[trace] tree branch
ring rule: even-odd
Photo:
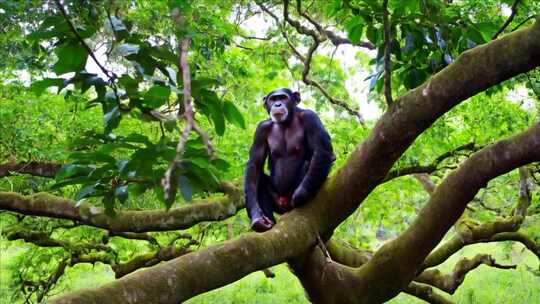
[[[492,257],[491,255],[483,254],[479,254],[471,259],[463,258],[456,264],[452,273],[445,275],[441,274],[439,270],[436,269],[432,270],[427,270],[423,272],[414,279],[416,282],[428,284],[436,287],[448,293],[453,294],[462,283],[468,273],[482,264],[496,268],[503,269],[515,269],[516,265],[511,265],[507,266],[498,264]]]
[[[433,288],[427,285],[411,282],[404,290],[404,292],[410,295],[414,296],[427,302],[433,304],[453,304],[453,302],[445,298],[441,295],[433,290]]]
[[[403,176],[407,175],[416,174],[430,174],[436,171],[439,165],[448,158],[458,155],[458,152],[467,151],[473,152],[478,151],[480,147],[475,145],[475,143],[471,142],[444,153],[437,157],[431,164],[427,165],[419,165],[401,168],[390,171],[383,181],[386,182],[392,179]]]
[[[428,204],[421,210],[416,218],[406,231],[397,238],[388,242],[375,253],[371,259],[356,269],[334,263],[328,264],[316,250],[311,251],[308,258],[303,258],[309,262],[292,263],[292,267],[311,298],[317,302],[336,303],[355,303],[362,297],[362,303],[381,303],[395,296],[413,280],[419,269],[423,270],[422,262],[438,243],[461,215],[478,190],[486,185],[488,181],[526,163],[540,160],[540,123],[525,132],[506,140],[502,140],[483,149],[476,153],[467,160],[455,171],[443,180],[432,195]],[[494,222],[487,233],[517,229],[523,218],[518,215],[510,220]],[[370,290],[369,286],[377,286],[381,284],[385,284],[385,292],[378,292]],[[355,290],[344,292],[344,286],[356,286]],[[468,240],[460,237],[461,242]],[[483,229],[477,233],[486,233]],[[388,293],[390,287],[394,292]],[[444,255],[444,260],[450,255]]]
[[[200,222],[221,220],[232,216],[245,207],[241,190],[231,184],[221,183],[221,187],[228,195],[219,198],[194,200],[190,205],[169,210],[119,211],[116,217],[110,217],[100,208],[84,203],[77,207],[74,201],[45,193],[40,193],[28,196],[10,192],[0,192],[0,209],[11,211],[21,214],[74,220],[87,225],[105,229],[114,232],[137,232],[160,231],[186,229]]]
[[[436,187],[433,181],[431,180],[429,175],[425,173],[420,173],[416,174],[413,174],[414,178],[418,180],[421,184],[425,190],[427,192],[431,195],[434,191]]]
[[[177,182],[174,175],[177,167],[180,163],[188,137],[194,125],[194,114],[191,93],[191,79],[188,61],[187,61],[189,42],[189,38],[183,38],[181,41],[180,52],[181,50],[180,62],[180,66],[182,70],[183,84],[183,114],[179,111],[178,116],[186,121],[186,124],[177,145],[175,156],[165,173],[161,181],[161,183],[164,189],[164,195],[165,201],[170,201],[174,200],[177,188]]]
[[[189,246],[198,244],[197,240],[191,240],[185,245],[178,247],[172,245],[161,248],[157,251],[138,255],[128,261],[121,263],[117,263],[116,258],[116,252],[110,247],[102,244],[82,243],[76,243],[53,239],[47,233],[39,231],[13,231],[6,234],[7,239],[11,241],[20,239],[40,247],[61,247],[71,255],[71,259],[67,265],[72,266],[78,263],[89,263],[93,264],[99,262],[110,265],[115,274],[115,278],[120,278],[141,268],[153,266],[163,261],[167,261],[191,252]],[[112,256],[106,253],[112,253]]]
[[[47,233],[39,231],[33,231],[19,230],[17,231],[13,231],[6,233],[6,238],[11,241],[16,240],[24,240],[25,242],[32,243],[40,247],[61,247],[68,251],[73,253],[78,252],[87,252],[92,250],[107,251],[113,251],[110,247],[102,244],[82,243],[78,244],[67,241],[53,239]]]
[[[517,12],[517,10],[518,6],[521,1],[522,0],[515,0],[511,8],[511,14],[499,30],[493,35],[492,40],[496,39],[508,26],[513,20]]]
[[[428,255],[421,265],[420,270],[436,266],[444,262],[452,255],[468,245],[485,242],[491,242],[494,235],[503,232],[514,232],[518,230],[522,221],[522,217],[511,217],[506,219],[502,219],[483,224],[476,227],[472,227],[466,235],[463,234],[457,235],[442,245]]]
[[[55,176],[61,166],[59,163],[35,161],[23,162],[9,161],[0,165],[0,177],[6,177],[11,175],[14,173],[25,174],[29,174],[34,176],[47,177],[51,178]]]

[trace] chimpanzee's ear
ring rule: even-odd
[[[300,93],[299,92],[295,92],[292,94],[293,100],[293,102],[294,100],[296,104],[300,103],[301,99],[300,97]]]
[[[267,95],[263,97],[263,106],[268,112],[269,110],[267,106],[267,103],[268,95]]]

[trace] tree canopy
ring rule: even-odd
[[[261,269],[269,280],[275,275],[271,267],[285,262],[307,295],[301,301],[320,303],[371,303],[462,302],[465,276],[476,271],[518,276],[524,304],[540,301],[540,68],[540,2],[529,0],[422,0],[244,1],[31,0],[0,2],[0,55],[0,139],[1,301],[20,303],[178,303],[236,281]],[[277,225],[265,233],[249,232],[241,180],[256,124],[267,117],[261,99],[266,93],[282,86],[301,92],[302,106],[316,110],[331,135],[337,158],[330,176],[312,201],[278,218]],[[473,256],[462,257],[465,250],[482,243]],[[83,276],[88,282],[75,284]],[[281,271],[274,280],[284,279]],[[257,301],[268,300],[263,293]]]

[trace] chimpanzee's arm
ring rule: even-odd
[[[302,181],[293,194],[292,205],[295,207],[303,203],[317,192],[327,177],[331,168],[332,163],[336,160],[334,155],[330,137],[316,113],[310,110],[304,110],[302,119],[309,147],[313,152],[308,170]]]
[[[267,137],[271,123],[268,121],[264,121],[259,124],[255,133],[253,144],[250,151],[250,154],[245,173],[244,186],[245,196],[248,213],[252,221],[261,218],[263,214],[257,199],[257,192],[259,180],[263,172],[263,169],[267,154],[268,149],[267,144]]]

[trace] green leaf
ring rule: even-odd
[[[60,170],[56,173],[55,180],[57,181],[61,181],[66,179],[67,178],[75,176],[85,176],[95,169],[95,166],[91,166],[72,163],[68,164],[66,164],[62,166]]]
[[[95,185],[89,185],[80,189],[75,198],[78,203],[83,199],[90,196],[95,193],[97,189],[96,190]]]
[[[166,130],[170,132],[174,131],[176,129],[177,125],[177,121],[174,119],[170,119],[172,120],[166,120],[163,124]]]
[[[418,69],[412,69],[407,73],[406,73],[404,78],[403,81],[404,86],[408,89],[412,89],[422,84],[426,79],[428,75],[425,71]]]
[[[54,48],[55,52],[58,58],[58,60],[53,67],[54,72],[59,75],[71,72],[77,72],[83,70],[85,67],[88,55],[86,50],[78,41],[70,40]]]
[[[133,95],[135,97],[139,97],[138,91],[139,81],[126,74],[123,74],[119,79],[119,84],[123,86],[130,97],[130,99]]]
[[[121,56],[127,56],[132,54],[136,54],[138,53],[140,48],[138,45],[127,43],[122,43],[124,44],[120,44],[117,48],[117,50]]]
[[[114,163],[116,162],[115,158],[107,154],[102,153],[98,152],[84,152],[80,151],[82,152],[74,152],[70,154],[68,158],[71,160],[74,160],[80,163],[84,162],[99,163],[97,162],[108,163]]]
[[[110,16],[110,18],[108,24],[111,28],[112,30],[116,32],[121,31],[126,31],[127,29],[126,27],[120,19],[115,16]]]
[[[216,158],[212,161],[212,165],[220,171],[225,172],[229,169],[231,165],[226,161],[222,159],[218,158]]]
[[[377,44],[378,38],[378,30],[375,26],[371,25],[369,25],[367,29],[366,35],[369,41],[373,43],[373,44]]]
[[[42,80],[33,82],[30,89],[33,92],[37,95],[41,95],[48,87],[54,86],[58,87],[58,93],[63,87],[64,89],[64,79],[62,78],[47,78]]]
[[[90,180],[91,179],[86,176],[78,176],[80,177],[68,178],[57,182],[50,187],[51,190],[53,190],[61,188],[65,186],[70,185],[81,184],[89,182]]]
[[[181,194],[185,201],[189,202],[193,199],[192,198],[193,191],[188,178],[182,175],[178,177],[178,186],[180,189]]]
[[[114,106],[109,112],[105,113],[103,117],[104,121],[105,129],[106,131],[110,131],[118,127],[121,118],[121,114],[119,109],[118,106]]]
[[[226,119],[230,122],[243,129],[245,129],[245,122],[243,116],[233,103],[229,101],[225,101],[223,105],[223,109]]]
[[[128,185],[124,185],[116,187],[115,192],[115,197],[123,204],[127,199],[129,194],[128,191]]]
[[[195,91],[199,90],[203,88],[216,86],[219,85],[219,81],[217,79],[213,78],[203,77],[198,77],[200,78],[193,79],[191,84],[192,86],[192,90]]]
[[[357,16],[353,17],[355,18],[349,20],[345,25],[345,27],[348,33],[348,36],[352,43],[355,44],[359,42],[363,33],[364,25],[361,18]]]
[[[481,22],[483,23],[478,23],[473,26],[481,33],[479,34],[481,34],[484,41],[487,42],[491,41],[491,38],[498,28],[491,22]]]
[[[216,133],[220,136],[224,135],[225,129],[225,121],[223,113],[219,108],[215,107],[211,107],[211,117],[214,124],[214,126]]]
[[[124,141],[128,142],[141,143],[147,145],[145,146],[149,146],[153,145],[149,138],[147,136],[140,134],[136,133],[132,133],[130,134],[124,138]]]
[[[144,98],[144,105],[148,106],[152,108],[157,108],[161,106],[166,103],[169,99],[170,94],[171,90],[168,86],[156,85],[152,87],[145,93]]]

